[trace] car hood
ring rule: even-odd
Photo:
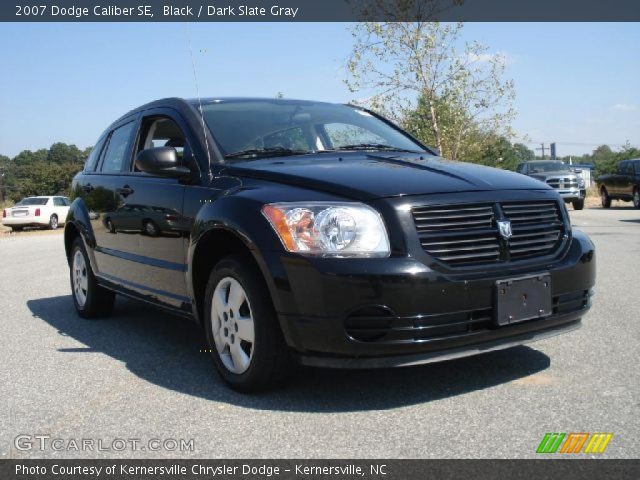
[[[359,152],[340,155],[323,154],[247,161],[230,164],[223,170],[226,175],[256,178],[310,188],[364,200],[387,197],[441,193],[516,189],[529,190],[533,189],[546,190],[551,188],[537,180],[514,172],[462,162],[451,161],[429,155],[386,153],[367,154]]]

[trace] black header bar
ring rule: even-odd
[[[601,21],[626,22],[640,21],[640,1],[635,0],[284,0],[55,0],[3,0],[0,4],[0,21],[9,22],[287,22],[409,21],[582,21],[597,22]]]

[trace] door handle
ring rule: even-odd
[[[81,187],[84,192],[89,193],[95,188],[90,184],[86,184]]]
[[[135,192],[134,191],[130,186],[126,185],[122,187],[116,189],[116,192],[124,197],[125,197]]]

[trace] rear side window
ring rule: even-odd
[[[634,163],[635,174],[638,175],[640,175],[640,160],[636,160]]]
[[[63,199],[60,197],[54,197],[53,201],[53,205],[56,206],[66,206]]]
[[[129,162],[130,158],[129,154],[133,133],[136,126],[136,122],[132,121],[114,130],[109,138],[103,158],[101,172],[120,172],[129,170]]]
[[[16,204],[15,206],[26,206],[45,205],[47,204],[49,199],[46,197],[30,197],[23,199],[17,203]]]
[[[629,162],[627,165],[626,173],[629,175],[634,175],[634,167],[633,162]]]
[[[101,137],[93,148],[85,164],[84,172],[91,172],[95,170],[97,163],[105,143],[107,137]]]

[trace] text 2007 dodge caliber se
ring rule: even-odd
[[[219,98],[190,101],[178,99],[159,100],[129,112],[106,129],[73,184],[73,202],[64,233],[75,307],[82,318],[106,315],[111,311],[115,293],[126,294],[196,320],[204,327],[214,363],[224,380],[238,390],[253,391],[269,387],[286,375],[291,361],[326,367],[374,367],[403,366],[459,357],[511,346],[575,329],[588,309],[595,280],[594,246],[585,234],[572,229],[563,201],[550,186],[517,173],[445,160],[382,117],[358,107],[317,102],[274,99]]]

